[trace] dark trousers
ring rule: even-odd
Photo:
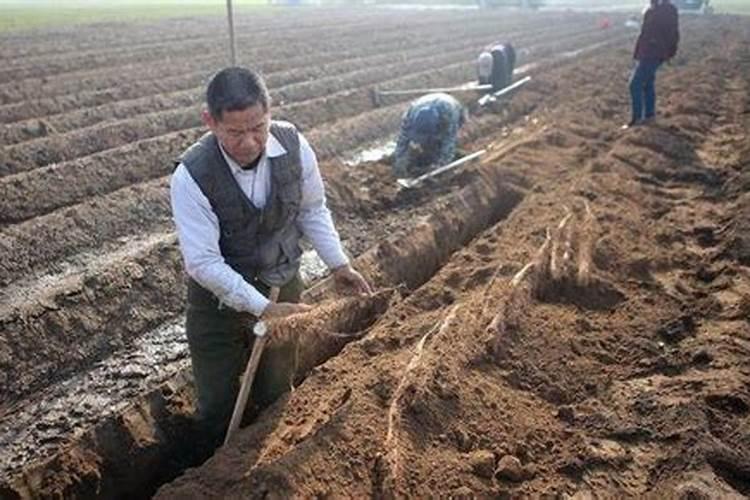
[[[655,80],[656,72],[661,63],[655,60],[640,60],[637,64],[631,77],[629,87],[631,96],[632,110],[632,122],[655,117],[656,96],[655,91]]]
[[[186,330],[198,400],[198,422],[202,438],[206,440],[205,446],[215,449],[222,443],[232,414],[240,383],[255,338],[251,330],[257,320],[254,315],[235,311],[227,307],[219,309],[216,298],[204,291],[192,294],[188,304]],[[290,388],[294,374],[294,360],[296,346],[290,342],[282,345],[267,346],[262,356],[251,392],[248,410],[262,408],[269,405]],[[278,302],[297,302],[303,290],[303,283],[298,276],[280,290]],[[267,297],[268,288],[260,284],[255,285]],[[199,286],[192,282],[191,287]],[[202,297],[195,300],[195,295]]]
[[[492,91],[495,92],[507,86],[512,79],[512,69],[509,75],[509,64],[505,52],[502,50],[492,50],[491,54],[493,58],[493,66],[491,80],[493,86]]]

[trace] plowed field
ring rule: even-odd
[[[357,265],[381,291],[372,298],[337,299],[323,281],[307,298],[325,302],[299,330],[318,343],[300,365],[299,384],[200,467],[182,471],[204,460],[190,417],[194,404],[183,326],[184,275],[169,210],[168,183],[175,157],[203,133],[198,113],[206,80],[227,61],[224,18],[184,19],[135,24],[113,23],[2,36],[0,47],[0,283],[0,497],[144,497],[156,492],[159,498],[336,497],[575,497],[732,498],[750,494],[750,194],[750,18],[722,16],[683,17],[681,53],[658,73],[659,118],[647,126],[620,131],[628,116],[627,79],[636,32],[624,26],[625,15],[610,15],[612,27],[600,29],[601,14],[304,9],[263,11],[238,18],[239,62],[263,70],[274,98],[273,116],[297,123],[317,151],[338,229]],[[489,149],[480,161],[411,190],[398,189],[385,161],[348,164],[356,153],[393,138],[409,98],[391,96],[376,108],[370,90],[459,85],[474,78],[474,58],[482,46],[510,38],[520,53],[516,77],[531,75],[533,80],[509,99],[479,109],[474,94],[460,94],[472,115],[461,133],[461,150]]]

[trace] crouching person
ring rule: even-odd
[[[393,170],[397,178],[412,178],[423,174],[437,167],[450,163],[454,158],[456,151],[457,137],[459,129],[466,122],[466,112],[461,103],[449,95],[441,93],[426,94],[414,101],[404,115],[394,155]]]

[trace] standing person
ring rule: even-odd
[[[436,167],[450,163],[455,156],[458,131],[466,119],[466,112],[461,103],[451,96],[443,93],[435,93],[425,95],[412,102],[403,117],[394,155],[393,171],[397,178],[416,177]]]
[[[239,387],[239,381],[252,346],[251,329],[257,319],[277,318],[306,311],[311,307],[297,303],[303,287],[299,274],[301,251],[299,241],[303,236],[308,238],[339,284],[351,286],[356,292],[367,293],[371,290],[363,277],[351,267],[344,253],[325,200],[324,188],[315,155],[307,141],[290,123],[271,121],[269,93],[259,74],[245,68],[231,67],[217,73],[208,84],[202,118],[210,131],[183,153],[171,180],[171,203],[180,246],[188,276],[187,313],[186,330],[198,398],[198,419],[211,450],[219,445],[226,431]],[[254,402],[266,406],[289,388],[293,355],[291,345],[264,352],[253,389]],[[280,288],[277,304],[267,299],[271,286]]]
[[[679,40],[679,29],[678,10],[667,0],[651,0],[651,4],[644,14],[641,31],[635,46],[634,55],[636,65],[631,78],[629,86],[631,97],[632,110],[631,121],[622,128],[627,128],[651,121],[655,118],[656,97],[655,92],[655,80],[656,72],[662,63],[674,57],[677,51]]]

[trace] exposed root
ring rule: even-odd
[[[574,258],[573,253],[574,253],[573,246],[573,233],[574,233],[572,224],[567,224],[563,233],[565,242],[564,243],[564,251],[562,259],[564,265],[568,265],[573,258]]]
[[[388,427],[384,446],[385,454],[381,456],[380,463],[381,470],[379,471],[381,492],[385,494],[394,492],[401,474],[400,439],[400,421],[406,392],[409,387],[414,371],[420,366],[426,342],[433,333],[437,331],[437,336],[441,336],[448,330],[456,316],[459,306],[454,305],[443,320],[424,335],[417,344],[415,351],[408,363],[401,379],[394,393],[388,413]]]
[[[526,286],[515,286],[511,289],[509,297],[501,305],[500,310],[493,318],[487,328],[490,331],[495,333],[499,337],[504,337],[507,332],[514,331],[518,326],[518,321],[531,302],[531,298],[530,287]]]
[[[567,215],[561,220],[556,229],[555,235],[552,239],[552,245],[550,259],[550,274],[553,280],[559,280],[563,272],[562,266],[564,266],[569,257],[570,245],[570,231],[565,231],[570,227],[569,223],[573,216],[572,212],[568,211]],[[565,240],[564,248],[565,254],[564,256],[560,256],[560,241],[563,235],[569,236]]]
[[[582,234],[580,244],[580,249],[578,254],[577,273],[577,282],[579,286],[588,286],[591,282],[591,264],[595,241],[595,225],[596,221],[589,204],[586,200],[585,203],[585,214],[582,226]]]
[[[510,280],[507,298],[501,304],[498,312],[488,324],[487,329],[494,334],[497,341],[518,328],[519,320],[535,299],[540,300],[563,295],[573,287],[588,287],[592,284],[591,265],[595,238],[595,219],[588,202],[584,201],[585,213],[578,232],[574,224],[576,217],[574,213],[568,209],[553,231],[547,230],[546,238],[531,260]]]
[[[552,240],[551,234],[548,229],[545,240],[536,253],[534,259],[517,272],[510,281],[508,298],[501,305],[499,311],[490,322],[487,329],[501,336],[517,326],[517,321],[531,301],[531,296],[535,293],[537,286],[544,282],[544,275],[550,259]]]
[[[294,380],[299,380],[313,368],[336,354],[349,342],[361,337],[364,331],[376,321],[387,308],[394,293],[394,289],[387,289],[370,296],[359,296],[329,301],[316,306],[312,311],[269,322],[269,338],[266,348],[278,347],[290,343],[294,344]],[[289,380],[291,388],[293,380]]]
[[[543,285],[548,280],[551,255],[551,251],[553,239],[552,234],[547,229],[545,240],[538,250],[534,258],[530,263],[530,267],[525,275],[523,275],[523,269],[515,276],[511,282],[511,287],[516,288],[523,280],[527,275],[530,286],[530,290],[533,295],[537,294]]]

